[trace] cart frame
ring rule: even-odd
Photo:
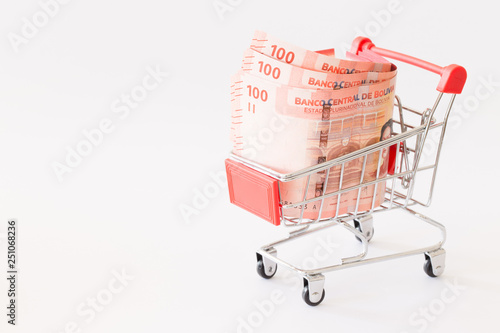
[[[232,153],[226,163],[231,201],[255,214],[255,211],[235,201],[234,192],[239,190],[233,182],[235,168],[247,176],[266,177],[278,188],[276,200],[268,202],[279,220],[269,218],[271,222],[287,227],[295,227],[286,238],[262,246],[257,252],[257,271],[263,278],[271,278],[276,272],[278,264],[294,271],[303,277],[304,287],[302,295],[305,302],[313,306],[321,303],[325,295],[324,286],[325,280],[324,273],[340,269],[414,255],[424,254],[425,258],[424,270],[430,277],[437,277],[444,272],[446,251],[442,247],[446,239],[446,228],[440,223],[414,210],[413,206],[427,207],[431,204],[440,156],[448,120],[456,95],[461,92],[466,79],[465,68],[455,65],[450,65],[444,68],[403,54],[375,47],[368,38],[359,37],[353,42],[352,53],[365,49],[369,49],[383,56],[403,61],[439,74],[441,78],[437,89],[439,93],[432,107],[423,111],[419,111],[403,105],[400,98],[396,96],[395,109],[393,123],[399,125],[399,129],[392,132],[390,138],[337,158],[295,172],[283,174]],[[339,264],[312,269],[302,269],[278,257],[276,246],[315,232],[337,225],[341,225],[356,236],[362,243],[362,251],[356,255],[342,258]],[[368,258],[368,243],[373,236],[373,215],[395,209],[400,209],[441,231],[441,239],[435,244],[415,249]],[[299,179],[307,176],[307,180],[302,201],[284,204],[280,192],[280,184]],[[380,183],[386,183],[384,199],[381,205],[375,208],[375,197],[370,210],[359,212],[358,207],[362,188],[373,186],[374,197]],[[349,162],[362,158],[363,163],[359,185],[342,188],[345,165]],[[422,156],[430,131],[440,131],[436,151],[430,164],[422,165]],[[427,193],[423,199],[416,199],[414,193],[417,174],[431,170],[432,174]],[[395,170],[383,176],[380,173],[380,159],[384,149],[388,150],[392,148],[395,153]],[[356,210],[339,216],[340,199],[343,193],[357,191]],[[312,175],[322,173],[326,179],[321,195],[307,199],[309,183]],[[370,181],[364,180],[367,158],[378,154],[379,161],[375,179]],[[340,181],[337,191],[326,191],[330,169],[340,168]],[[316,220],[303,218],[305,205],[312,202],[321,202]],[[333,216],[322,216],[323,205],[326,199],[337,197],[336,214]],[[437,117],[437,112],[444,94],[450,94],[450,98],[443,115]],[[285,209],[300,207],[300,216],[289,217],[284,214]]]

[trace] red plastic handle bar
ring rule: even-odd
[[[369,38],[363,37],[357,37],[353,42],[351,48],[351,53],[357,54],[363,50],[370,50],[382,56],[401,61],[427,70],[442,76],[436,89],[439,91],[444,93],[461,94],[467,78],[467,71],[461,66],[454,64],[444,67],[439,66],[423,60],[397,52],[381,48],[375,46]]]

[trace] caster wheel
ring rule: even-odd
[[[437,277],[437,275],[435,275],[432,268],[432,264],[429,258],[427,258],[425,262],[423,267],[426,274],[431,277]]]
[[[356,218],[354,221],[354,225],[357,230],[362,233],[366,236],[368,242],[372,239],[374,234],[374,230],[373,226],[367,230],[363,230],[360,223]],[[355,236],[357,240],[361,242],[361,239],[357,236]]]
[[[323,300],[325,296],[325,291],[323,288],[322,295],[319,301],[315,302],[312,302],[310,298],[309,286],[307,285],[306,285],[303,290],[302,297],[303,299],[308,305],[312,306],[316,306],[320,304]]]
[[[438,277],[444,272],[446,251],[441,248],[431,252],[424,253],[425,259],[425,263],[423,267],[426,274],[431,277]]]
[[[273,277],[276,273],[277,269],[277,264],[275,263],[270,264],[272,265],[267,265],[267,268],[264,263],[264,259],[261,255],[257,253],[257,272],[262,278],[269,279]]]

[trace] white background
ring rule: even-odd
[[[74,0],[64,5],[16,51],[8,37],[21,34],[25,18],[31,21],[41,9],[38,0],[25,0],[0,4],[0,232],[1,270],[6,272],[5,237],[7,218],[19,219],[19,245],[18,326],[6,325],[7,281],[0,272],[0,332],[238,332],[287,332],[497,332],[500,289],[498,234],[500,230],[497,213],[499,180],[493,171],[498,168],[500,81],[497,8],[489,1],[462,2],[452,1],[402,1],[395,13],[388,14],[388,1],[233,1]],[[255,273],[255,249],[286,233],[229,204],[225,187],[215,186],[215,195],[188,220],[179,213],[182,205],[193,207],[196,193],[216,184],[209,175],[222,173],[229,148],[229,77],[236,72],[255,29],[263,30],[292,43],[312,50],[338,47],[337,55],[357,35],[366,34],[378,45],[443,65],[457,63],[468,69],[469,81],[456,102],[462,109],[446,137],[433,205],[425,213],[448,226],[447,269],[439,279],[427,278],[422,269],[423,255],[326,274],[326,299],[315,309],[302,302],[299,281],[281,267],[273,280],[264,280]],[[435,75],[401,65],[397,89],[404,102],[419,108],[432,106],[438,79]],[[104,118],[112,120],[114,128],[60,183],[52,167],[55,162],[64,163],[68,147],[74,148],[85,138],[81,131],[95,129]],[[149,66],[170,73],[124,120],[112,111],[112,103],[141,83]],[[393,229],[409,216],[387,213],[375,225],[374,250],[414,243],[410,229]],[[357,241],[338,235],[336,251]],[[131,278],[121,286],[113,275],[123,271]],[[219,15],[213,4],[227,3],[230,9]],[[269,305],[272,293],[280,295],[278,304]],[[87,305],[97,297],[99,312]],[[431,307],[430,314],[425,320],[420,310]],[[311,250],[318,246],[314,237],[308,245]],[[449,283],[461,286],[453,294]]]

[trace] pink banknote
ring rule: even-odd
[[[358,61],[346,60],[307,50],[283,41],[262,31],[255,31],[250,48],[285,63],[306,69],[316,70],[338,74],[352,74],[358,72],[366,72],[386,69],[391,71],[391,66],[381,66],[376,63],[368,61]]]
[[[325,72],[306,69],[288,64],[277,60],[251,49],[247,49],[243,55],[242,70],[251,74],[276,83],[293,87],[298,87],[316,89],[341,89],[348,88],[359,85],[371,84],[390,79],[396,75],[396,71],[363,72],[359,72],[351,74],[337,74],[329,72]]]
[[[233,152],[280,172],[289,173],[342,156],[377,142],[391,134],[391,130],[388,125],[392,116],[395,82],[396,77],[366,85],[360,85],[342,89],[304,89],[280,84],[251,74],[242,70],[232,78],[231,96]],[[368,156],[365,162],[361,157],[345,164],[341,187],[340,182],[341,166],[331,168],[326,181],[326,172],[313,175],[308,185],[306,178],[280,184],[281,199],[283,204],[293,203],[330,193],[374,180],[377,176],[382,178],[387,172],[387,152],[382,150]],[[303,218],[317,219],[321,207],[321,217],[328,217],[354,211],[359,197],[358,211],[367,210],[382,203],[386,184],[382,183],[377,186],[377,193],[373,185],[345,193],[339,198],[335,196],[325,199],[322,208],[319,200],[310,202],[305,206]],[[286,209],[284,215],[292,217],[299,217],[301,207]],[[364,162],[366,166],[365,172],[361,180],[361,169]]]

